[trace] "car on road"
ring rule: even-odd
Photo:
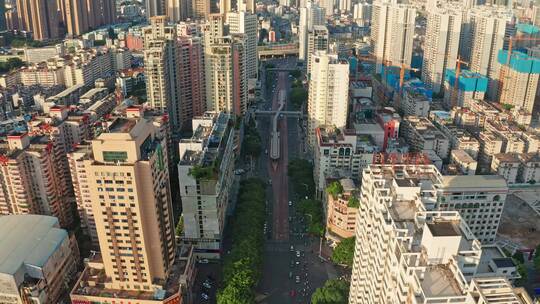
[[[212,288],[212,284],[211,286],[210,282],[206,281],[204,282],[202,283],[204,284],[202,284],[204,288],[210,289]]]
[[[265,149],[265,154],[268,155],[268,149]]]
[[[296,257],[299,258],[301,254],[300,251],[296,251]]]
[[[272,180],[270,178],[268,182],[270,186],[271,184],[272,186]]]
[[[290,251],[293,252],[294,251],[294,247],[292,244],[290,247]]]
[[[201,299],[205,300],[209,300],[209,296],[205,293],[202,293],[201,295]]]
[[[201,264],[208,264],[209,262],[209,260],[207,259],[202,259],[198,260],[198,263]]]
[[[300,283],[300,276],[297,275],[295,278],[295,282],[298,283]]]
[[[237,175],[241,175],[245,173],[245,170],[243,169],[238,169],[234,171],[234,174]]]
[[[291,206],[293,205],[292,201],[289,201],[288,205],[289,203],[289,206]]]
[[[293,273],[291,272],[289,272],[289,279],[292,279]]]

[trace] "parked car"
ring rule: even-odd
[[[209,260],[207,259],[202,259],[198,260],[198,263],[203,264],[208,264],[209,262]]]

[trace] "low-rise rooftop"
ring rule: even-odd
[[[67,232],[63,229],[59,228],[58,219],[52,216],[36,215],[7,215],[0,217],[0,249],[0,273],[14,275],[25,265],[38,268],[43,267],[50,257],[68,236]]]

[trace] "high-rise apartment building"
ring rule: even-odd
[[[184,226],[182,240],[195,245],[199,252],[210,258],[219,257],[229,199],[233,179],[235,134],[231,124],[233,116],[223,113],[207,112],[202,116],[194,117],[192,121],[193,136],[188,139],[182,139],[179,144],[180,160],[178,164],[179,186],[182,203],[182,214]]]
[[[308,75],[311,73],[312,59],[313,54],[318,51],[328,51],[329,45],[329,32],[326,26],[320,25],[315,25],[311,31],[309,31],[308,36],[307,59],[307,67]]]
[[[192,9],[192,15],[194,19],[200,19],[205,20],[209,19],[211,12],[211,1],[209,0],[193,0],[191,1]]]
[[[72,294],[72,301],[81,300],[103,301],[103,297],[134,300],[141,299],[153,299],[159,290],[162,300],[172,296],[170,291],[165,286],[175,260],[176,249],[169,178],[169,169],[166,138],[163,128],[157,122],[142,116],[141,109],[128,112],[126,117],[115,117],[105,122],[105,131],[91,141],[91,152],[83,163],[86,170],[87,182],[102,261],[90,263],[81,277],[82,281],[91,280],[93,267],[101,269],[101,276],[95,281],[91,289],[76,289]],[[102,263],[99,267],[94,263]],[[110,292],[104,293],[104,288]]]
[[[167,4],[165,3],[169,0],[147,0],[145,1],[146,5],[146,16],[149,21],[151,17],[160,16],[165,15],[166,13]]]
[[[225,17],[220,14],[212,14],[209,19],[204,32],[205,48],[205,53],[204,57],[205,61],[206,108],[208,111],[232,113],[237,115],[241,115],[245,112],[247,105],[247,58],[246,49],[247,38],[245,34],[230,34],[225,23]]]
[[[500,66],[497,60],[498,52],[504,48],[507,43],[506,39],[516,31],[512,24],[513,20],[513,15],[512,11],[501,7],[483,6],[478,6],[468,10],[467,23],[467,30],[462,34],[463,40],[462,48],[469,63],[469,67],[471,71],[487,76],[489,80],[488,89],[487,93],[489,98],[495,99],[497,95]]]
[[[535,103],[536,94],[540,77],[540,58],[530,56],[518,51],[513,51],[510,57],[509,65],[506,65],[508,58],[508,51],[501,50],[498,54],[498,62],[501,66],[503,78],[500,84],[498,95],[498,99],[499,103],[512,105],[515,110],[522,110],[532,114]]]
[[[361,2],[359,3],[355,3],[353,7],[353,19],[361,26],[363,26],[367,24],[371,21],[372,17],[371,18],[372,12],[372,4],[365,2]]]
[[[372,165],[363,172],[359,207],[356,222],[356,241],[349,299],[350,304],[371,303],[423,303],[448,302],[470,304],[486,303],[474,287],[475,282],[495,279],[506,280],[503,276],[511,277],[515,275],[515,267],[511,260],[500,255],[500,251],[482,246],[458,211],[433,211],[432,207],[437,203],[439,187],[443,178],[433,165]],[[512,269],[510,273],[504,274],[498,270],[482,266],[491,263],[495,266],[499,259],[491,256],[492,251]]]
[[[246,38],[246,72],[248,78],[257,78],[258,70],[258,57],[257,53],[258,37],[257,33],[258,23],[257,16],[258,15],[243,11],[238,12],[230,12],[226,14],[226,21],[229,26],[230,33],[245,34]]]
[[[371,24],[371,37],[370,37],[373,53],[377,61],[377,71],[380,71],[384,62],[390,62],[391,65],[398,66],[402,65],[411,66],[416,13],[416,9],[412,5],[376,1],[373,5]]]
[[[339,5],[338,7],[340,12],[343,12],[347,13],[351,11],[351,9],[352,5],[351,0],[339,0]]]
[[[179,91],[181,103],[181,120],[184,126],[191,121],[192,117],[202,115],[206,110],[206,100],[205,96],[206,92],[205,86],[204,53],[203,41],[201,37],[179,36],[177,39],[178,71]]]
[[[325,19],[325,10],[317,5],[310,1],[307,2],[305,7],[300,7],[300,17],[298,33],[299,37],[299,59],[306,61],[308,57],[308,33],[312,30],[315,25],[324,25]]]
[[[59,27],[60,22],[58,13],[57,0],[17,0],[17,8],[20,30],[31,32],[34,39],[37,40],[45,40],[59,38],[61,34]]]
[[[0,181],[3,185],[0,189],[0,214],[6,215],[11,214],[38,214],[55,216],[62,227],[69,227],[73,222],[73,215],[74,207],[72,193],[70,186],[69,171],[66,175],[67,158],[62,138],[48,134],[38,134],[34,135],[26,133],[14,134],[7,136],[7,142],[2,143],[0,149]],[[46,128],[52,132],[54,127],[50,125]]]
[[[334,12],[334,7],[335,5],[334,1],[336,0],[319,0],[318,3],[320,7],[324,8],[325,12],[325,16],[332,16]]]
[[[166,25],[167,21],[166,16],[157,16],[151,18],[151,25],[144,29],[144,63],[147,95],[151,107],[163,113],[168,113],[170,117],[173,130],[179,130],[182,125],[181,101],[179,96],[178,77],[178,66],[176,34],[176,27]]]
[[[59,0],[58,3],[61,17],[69,35],[76,36],[81,35],[90,30],[105,25],[114,23],[116,20],[116,5],[115,1],[105,0]]]
[[[313,148],[316,144],[316,129],[322,126],[333,126],[338,128],[342,128],[346,127],[349,99],[348,93],[349,89],[349,65],[347,61],[343,60],[339,60],[337,55],[320,51],[312,54],[312,71],[309,86],[310,88],[308,98],[308,141]]]
[[[209,48],[209,52],[205,54],[205,61],[209,64],[205,66],[206,81],[207,103],[206,108],[210,111],[221,111],[238,115],[242,115],[246,112],[248,95],[247,88],[246,57],[246,36],[243,34],[232,34],[227,36],[216,38],[214,43]]]
[[[447,6],[437,7],[432,11],[428,11],[423,62],[422,69],[422,79],[426,84],[434,93],[438,93],[442,91],[446,69],[455,69],[460,43],[463,12],[460,8]]]
[[[183,21],[192,16],[192,2],[189,0],[167,0],[165,12],[167,17],[169,21],[175,23]]]
[[[169,182],[167,144],[168,133],[167,121],[161,116],[155,116],[147,112],[143,113],[141,108],[128,108],[125,116],[109,118],[104,123],[105,131],[96,137],[91,143],[91,151],[88,157],[83,163],[87,170],[87,182],[92,204],[93,213],[101,252],[90,256],[85,268],[70,295],[73,304],[93,302],[98,303],[126,302],[146,304],[187,303],[191,301],[187,288],[192,285],[193,269],[192,249],[184,246],[177,247],[175,243]]]
[[[426,210],[426,205],[435,203],[435,185],[441,176],[433,166],[377,166],[363,170],[360,206],[356,222],[356,242],[349,300],[350,304],[369,303],[407,303],[407,299],[419,297],[414,303],[425,303],[434,298],[459,298],[463,304],[467,298],[464,283],[464,273],[477,267],[481,252],[480,244],[463,221],[458,212],[430,212]],[[432,289],[436,281],[440,289]],[[417,271],[412,271],[413,266]]]
[[[238,1],[237,2],[237,10],[240,12],[246,12],[254,14],[256,14],[256,1],[254,0],[240,0]]]

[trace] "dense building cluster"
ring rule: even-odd
[[[350,292],[332,303],[368,304],[391,303],[533,304],[538,285],[533,274],[540,272],[540,253],[535,252],[540,219],[538,202],[540,175],[540,4],[531,1],[347,0],[212,1],[208,0],[0,0],[0,290],[0,303],[81,304],[174,304],[213,301],[211,276],[200,279],[222,259],[224,284],[216,297],[219,304],[280,299],[285,295],[300,303],[321,303],[321,295],[333,297],[340,292],[316,293],[307,280],[313,271],[335,272],[332,264],[307,263],[314,253],[311,235],[320,236],[318,258],[325,262],[323,247],[331,251],[346,239],[354,246],[346,274],[338,278]],[[293,290],[289,291],[262,269],[245,269],[266,264],[280,268],[280,256],[293,254],[288,271]],[[501,232],[507,222],[522,235],[514,239]],[[247,224],[258,226],[247,241],[234,233],[251,231]],[[521,215],[508,214],[510,208],[527,208]],[[249,194],[255,196],[256,210],[250,210]],[[236,208],[251,219],[236,219]],[[270,292],[253,289],[276,284]],[[262,261],[269,256],[276,255],[276,261]]]

